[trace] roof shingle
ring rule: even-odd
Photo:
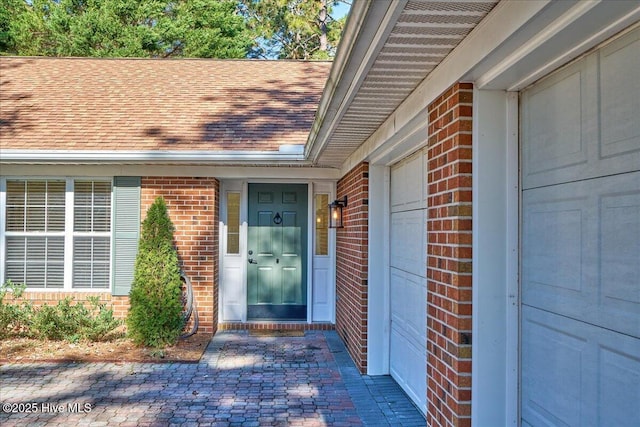
[[[281,144],[305,144],[331,66],[330,62],[183,59],[179,60],[66,58],[27,58],[1,57],[0,62],[0,149],[93,150],[238,150],[277,151]]]

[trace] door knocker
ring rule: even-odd
[[[282,222],[282,218],[279,213],[276,213],[275,218],[274,216],[273,222],[277,225],[281,224]]]

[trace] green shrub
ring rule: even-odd
[[[29,302],[18,303],[14,301],[13,303],[6,303],[5,300],[7,293],[12,293],[14,298],[20,298],[27,286],[21,284],[16,284],[9,280],[0,286],[0,338],[4,338],[10,336],[29,336],[30,334],[33,315],[33,305]]]
[[[81,304],[75,305],[71,305],[72,299],[68,297],[63,300],[59,301],[56,306],[44,305],[36,311],[33,321],[32,327],[34,336],[41,339],[60,340],[79,341],[80,337],[80,332],[85,325],[89,315],[87,309]]]
[[[76,342],[83,340],[98,341],[110,338],[123,322],[114,318],[112,309],[107,309],[105,303],[100,303],[98,297],[89,297],[90,309],[81,303],[73,304],[73,299],[69,298],[59,301],[56,306],[45,305],[37,309],[34,308],[31,302],[21,302],[5,303],[6,292],[13,292],[15,298],[20,298],[25,288],[25,285],[15,285],[9,281],[0,288],[0,338],[15,336],[26,336],[40,339],[61,340]]]
[[[88,299],[93,311],[93,315],[89,319],[89,321],[82,332],[83,339],[84,338],[91,341],[103,341],[107,340],[112,336],[114,332],[122,323],[119,319],[114,318],[112,309],[107,309],[105,304],[100,302],[99,297],[89,297]]]
[[[181,285],[179,263],[177,253],[173,245],[174,226],[169,217],[165,202],[162,197],[158,197],[148,210],[146,219],[142,222],[142,231],[135,265],[134,278],[130,295],[130,308],[127,318],[128,333],[135,343],[158,348],[173,344],[177,341],[184,324],[181,314],[182,309],[181,298]]]

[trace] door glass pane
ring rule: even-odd
[[[315,220],[315,255],[328,255],[328,206],[329,198],[328,194],[315,194],[315,207],[316,211]]]
[[[239,242],[240,220],[240,193],[230,192],[227,195],[227,254],[239,254]]]

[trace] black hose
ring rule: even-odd
[[[190,280],[187,275],[183,272],[181,272],[181,278],[185,285],[186,291],[186,297],[183,292],[183,307],[184,305],[183,320],[185,325],[187,324],[192,316],[193,314],[193,319],[192,326],[190,330],[180,335],[180,338],[183,339],[187,338],[195,334],[199,326],[199,318],[193,294],[193,288]]]

